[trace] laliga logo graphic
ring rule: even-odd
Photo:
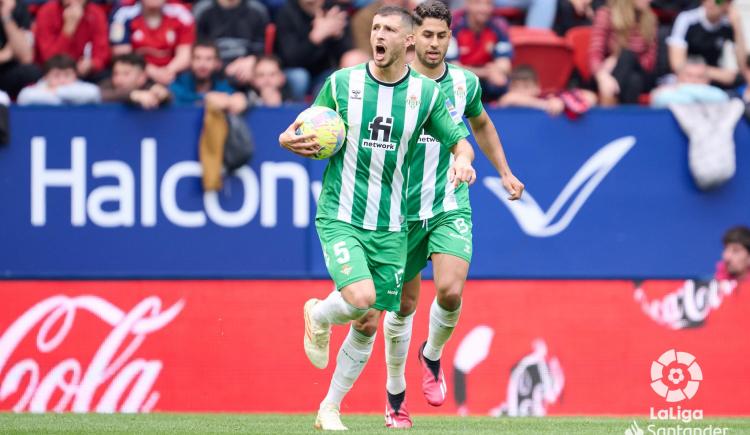
[[[159,399],[159,392],[152,389],[164,365],[161,360],[132,357],[147,337],[168,325],[183,309],[185,302],[181,299],[171,306],[163,309],[161,300],[155,296],[147,297],[127,312],[99,297],[88,295],[73,297],[58,295],[46,299],[34,305],[5,330],[0,337],[0,405],[4,410],[9,404],[3,403],[13,395],[21,396],[11,409],[16,412],[72,411],[77,412],[149,412]],[[69,336],[77,317],[89,317],[93,315],[111,330],[99,345],[87,365],[71,354],[53,364],[49,356],[45,356],[67,342],[74,342],[77,338]],[[17,361],[13,366],[7,367],[14,353],[24,341],[30,339],[35,345],[35,352],[16,356]]]
[[[677,352],[672,348],[661,355],[657,361],[653,361],[651,367],[651,386],[654,391],[668,402],[672,403],[692,398],[696,393],[700,383],[703,379],[701,369],[693,355],[686,352]]]
[[[570,180],[545,213],[527,189],[518,201],[509,201],[500,178],[496,177],[484,177],[484,184],[491,191],[508,207],[522,229],[527,235],[535,237],[550,237],[560,233],[566,229],[589,197],[608,174],[630,150],[636,143],[634,136],[628,136],[613,141],[604,146],[588,159]]]
[[[703,378],[701,369],[693,355],[689,353],[670,349],[662,354],[658,359],[651,364],[651,388],[668,403],[680,402],[694,397]],[[649,420],[654,421],[678,421],[684,423],[700,420],[704,417],[702,409],[687,409],[680,406],[670,407],[662,409],[650,408]]]

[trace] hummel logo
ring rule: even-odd
[[[351,97],[349,98],[356,100],[361,100],[362,98],[361,94],[362,92],[361,90],[357,89],[353,89],[351,92]]]
[[[550,237],[558,234],[567,228],[588,198],[607,175],[614,167],[630,150],[634,146],[636,141],[632,135],[612,141],[603,147],[587,160],[566,185],[547,211],[543,211],[528,190],[524,192],[522,198],[517,201],[511,201],[507,199],[507,194],[502,186],[501,179],[497,177],[484,177],[484,184],[491,191],[507,206],[517,221],[522,230],[528,235],[536,237]],[[567,204],[571,204],[565,209]]]

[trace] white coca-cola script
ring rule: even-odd
[[[0,409],[11,409],[16,412],[72,411],[77,412],[150,412],[159,400],[159,394],[153,387],[162,369],[162,361],[154,359],[132,358],[148,335],[160,330],[170,323],[184,308],[185,301],[181,299],[163,311],[161,299],[155,296],[147,297],[126,312],[104,299],[91,295],[72,297],[59,295],[45,299],[29,309],[5,330],[0,338]],[[91,313],[111,329],[94,353],[87,365],[75,357],[64,358],[45,373],[41,372],[40,365],[34,358],[55,351],[66,339],[75,340],[75,336],[68,337],[79,310]],[[35,339],[37,355],[13,355],[19,344],[39,325]],[[106,387],[97,404],[92,403],[99,389]],[[5,403],[11,397],[19,397],[15,403]],[[6,367],[10,361],[17,361],[13,366]],[[58,400],[50,404],[53,396]]]

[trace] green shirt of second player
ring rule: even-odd
[[[448,170],[453,161],[453,154],[445,147],[440,145],[440,141],[432,136],[424,132],[420,135],[417,145],[414,149],[408,177],[408,208],[407,221],[415,221],[429,219],[443,212],[470,208],[468,185],[462,182],[455,190],[453,183],[448,181]],[[478,77],[470,71],[454,65],[445,63],[446,67],[444,74],[436,80],[448,101],[452,102],[455,110],[452,114],[455,121],[463,125],[462,116],[472,118],[480,115],[483,110],[481,99],[482,95]]]

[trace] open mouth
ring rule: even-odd
[[[375,46],[374,55],[374,59],[377,60],[383,60],[385,56],[386,51],[386,47],[382,44],[376,44]]]

